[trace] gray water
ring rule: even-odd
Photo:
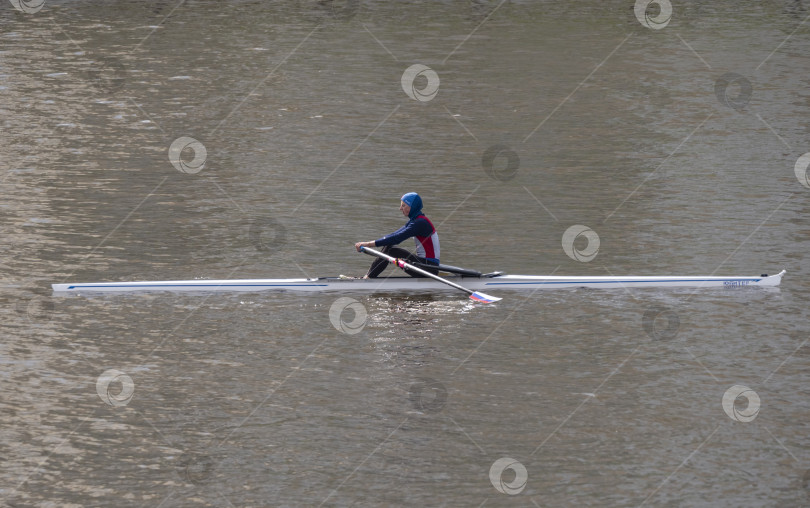
[[[7,506],[793,506],[810,505],[808,295],[808,179],[801,162],[808,141],[810,5],[805,2],[675,2],[668,23],[658,3],[637,17],[631,2],[450,2],[46,1],[43,5],[0,3],[0,62],[2,286],[0,497]],[[419,191],[441,236],[442,262],[488,271],[533,274],[756,275],[788,270],[780,288],[597,290],[508,293],[495,305],[473,304],[461,294],[158,294],[53,296],[50,283],[205,278],[293,277],[364,273],[371,259],[353,251],[354,242],[376,238],[402,225],[397,199],[406,191]],[[416,63],[412,85],[402,88],[402,75]]]

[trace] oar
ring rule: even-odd
[[[431,273],[427,271],[407,263],[401,259],[393,257],[373,249],[366,247],[360,247],[360,251],[372,255],[376,256],[389,261],[404,270],[407,269],[436,280],[467,293],[470,299],[481,302],[488,303],[493,303],[501,300],[502,298],[491,296],[480,292],[476,292],[461,286]]]

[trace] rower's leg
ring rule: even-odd
[[[425,260],[420,258],[411,252],[402,248],[391,246],[383,246],[380,251],[392,257],[399,258],[411,263],[419,263],[426,264]],[[372,263],[370,268],[365,278],[377,278],[385,269],[390,262],[381,258],[376,258]],[[411,277],[424,277],[423,275],[411,272],[406,269],[403,270]],[[426,270],[438,276],[438,269],[425,268]]]
[[[390,255],[404,260],[407,262],[412,263],[427,264],[425,260],[404,249],[394,247],[392,250],[395,253],[387,253]],[[403,270],[412,277],[422,278],[426,276],[420,274],[411,272],[406,269]],[[438,269],[425,268],[425,270],[438,276]]]
[[[406,258],[406,262],[416,263],[420,263],[422,265],[428,265],[425,259],[420,258],[412,254],[409,258]],[[439,272],[437,268],[432,268],[420,266],[419,267],[437,276]],[[417,273],[413,273],[405,269],[406,273],[412,277],[422,278],[426,277],[424,275]]]
[[[379,276],[385,269],[389,263],[387,260],[380,258],[375,258],[370,267],[369,270],[365,276],[365,278],[375,278]],[[382,253],[384,253],[394,257],[398,257],[397,254],[392,254],[391,252],[392,250],[399,251],[408,252],[391,246],[384,246],[379,249]]]
[[[370,268],[365,277],[368,278],[376,278],[383,272],[390,262],[381,258],[376,258],[372,263]],[[379,249],[381,252],[393,257],[407,259],[411,256],[413,256],[410,252],[404,249],[392,246],[385,246]]]
[[[367,273],[364,278],[374,278],[378,277],[387,266],[389,262],[381,258],[375,258],[372,263]]]

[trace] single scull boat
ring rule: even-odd
[[[231,291],[253,292],[260,291],[297,291],[316,292],[331,291],[354,292],[452,290],[444,283],[430,278],[392,277],[372,279],[350,279],[338,277],[319,277],[314,278],[218,280],[199,279],[195,280],[77,283],[52,284],[53,292],[123,292],[146,291],[196,291],[200,292]],[[747,286],[778,286],[786,271],[782,270],[779,274],[744,277],[716,276],[574,276],[508,275],[497,272],[477,275],[471,272],[443,278],[474,291],[489,290],[538,290],[568,288],[621,288],[680,287],[706,288],[717,287],[733,288]]]

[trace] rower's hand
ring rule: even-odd
[[[361,252],[361,247],[365,246],[365,243],[367,242],[357,242],[355,245],[356,250],[359,252]]]

